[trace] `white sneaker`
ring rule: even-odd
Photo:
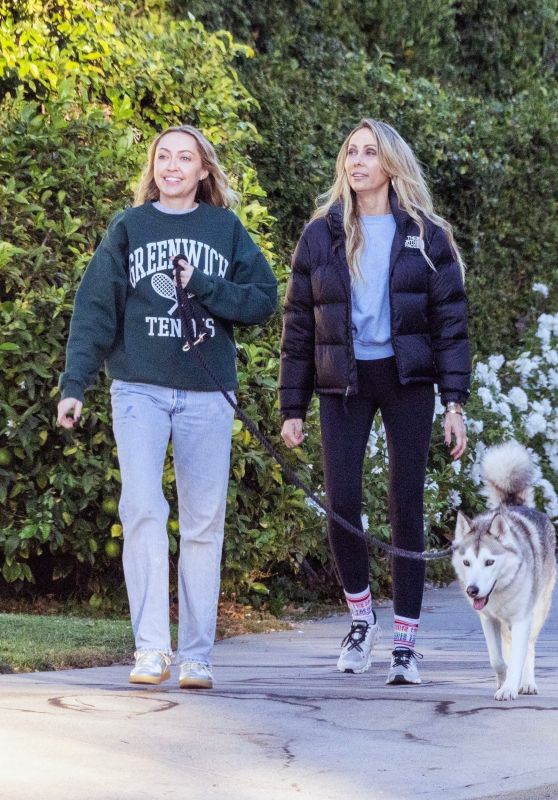
[[[341,643],[342,647],[340,656],[337,663],[337,669],[342,672],[353,673],[364,673],[370,668],[372,659],[372,648],[381,635],[381,631],[377,619],[373,625],[364,620],[357,620],[352,622],[350,631]]]
[[[211,668],[209,664],[193,661],[185,661],[180,666],[179,684],[180,688],[200,688],[211,689],[213,686],[213,678]]]
[[[391,663],[386,682],[386,684],[396,685],[415,684],[421,684],[421,679],[418,671],[417,660],[423,658],[423,655],[415,651],[405,647],[398,647],[393,650]]]
[[[146,650],[135,652],[135,665],[130,673],[129,679],[129,683],[157,685],[170,678],[170,669],[171,657],[166,653],[161,651]]]

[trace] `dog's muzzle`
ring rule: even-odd
[[[468,586],[466,590],[467,595],[473,600],[473,605],[474,609],[479,611],[483,609],[487,604],[489,600],[491,594],[496,584],[496,580],[488,593],[483,597],[478,597],[479,592],[479,588],[477,586],[473,585]]]

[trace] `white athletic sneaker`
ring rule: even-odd
[[[170,672],[169,667],[171,662],[171,658],[167,653],[160,651],[156,651],[144,650],[135,652],[135,665],[130,673],[129,679],[129,683],[157,685],[170,678]]]
[[[340,656],[337,663],[337,669],[342,672],[353,673],[364,673],[370,668],[372,657],[372,648],[381,635],[381,631],[378,622],[371,624],[364,620],[358,620],[352,622],[350,631],[341,643],[342,647]]]
[[[180,665],[179,684],[180,688],[200,688],[211,689],[213,686],[213,678],[211,668],[209,664],[193,661],[186,661]]]
[[[423,658],[423,655],[411,649],[403,647],[398,647],[393,650],[391,663],[386,682],[386,684],[396,685],[415,684],[420,684],[421,680],[418,669],[417,660]]]

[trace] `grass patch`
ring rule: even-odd
[[[82,667],[104,666],[131,659],[134,649],[131,625],[126,620],[103,619],[90,619],[78,617],[53,615],[45,616],[18,613],[14,614],[0,614],[0,673],[55,670]]]
[[[11,673],[105,666],[117,663],[131,663],[133,659],[134,643],[131,626],[128,619],[96,618],[59,614],[0,613],[0,673]],[[220,606],[217,628],[217,639],[249,633],[259,633],[289,629],[293,626],[289,621],[276,618],[267,612],[255,610],[232,603],[225,603]],[[177,625],[171,624],[172,646],[176,647]]]

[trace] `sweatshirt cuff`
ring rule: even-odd
[[[306,410],[300,409],[295,409],[293,410],[286,410],[281,412],[281,417],[283,422],[292,419],[300,419],[304,422],[306,418]]]
[[[78,382],[74,380],[67,380],[61,390],[62,400],[69,397],[74,398],[83,403],[84,399],[84,391],[82,385]]]
[[[203,294],[212,287],[213,282],[210,277],[206,275],[199,269],[194,269],[192,275],[185,288],[185,291],[193,293],[195,295],[201,295]]]

